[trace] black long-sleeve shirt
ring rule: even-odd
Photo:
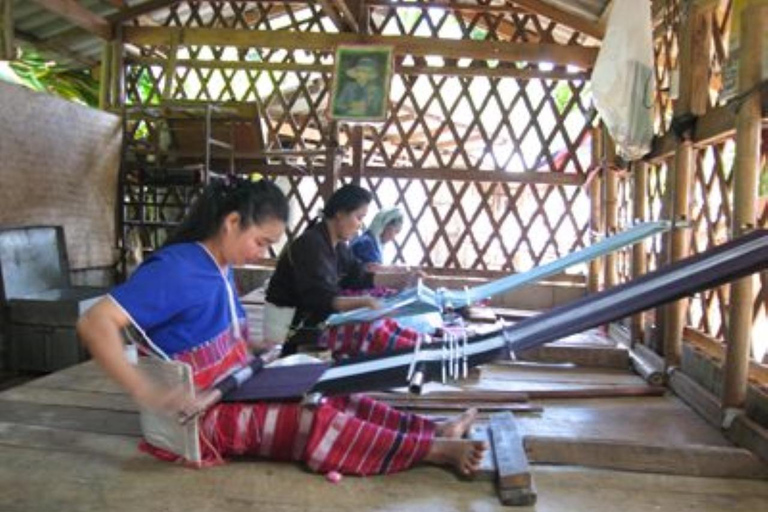
[[[334,312],[333,301],[339,294],[342,289],[360,289],[373,287],[373,274],[365,271],[364,264],[355,258],[345,241],[340,242],[333,248],[326,223],[319,222],[304,231],[302,235],[287,246],[280,256],[275,271],[270,280],[266,295],[267,301],[281,307],[293,307],[297,309],[292,325],[302,324],[306,327],[316,326]]]

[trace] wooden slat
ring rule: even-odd
[[[29,425],[0,421],[0,446],[42,450],[44,452],[70,452],[76,454],[94,454],[106,460],[123,459],[137,456],[137,438],[133,435],[105,434],[66,429],[62,427]]]
[[[726,430],[726,436],[737,445],[748,449],[756,454],[768,465],[768,429],[758,424],[750,419],[744,414],[740,414],[734,418],[730,426]]]
[[[489,390],[467,390],[457,391],[434,391],[415,396],[397,392],[375,392],[367,393],[368,396],[377,400],[384,400],[397,399],[404,400],[408,399],[413,401],[438,403],[442,402],[469,401],[483,401],[489,403],[499,403],[526,402],[529,398],[527,393]]]
[[[170,31],[180,32],[180,43],[189,46],[202,46],[206,45],[221,46],[271,48],[289,50],[328,50],[344,44],[393,45],[396,54],[423,56],[434,55],[451,58],[469,58],[483,60],[546,62],[558,65],[572,65],[587,69],[592,67],[597,55],[597,49],[593,48],[550,44],[514,43],[497,41],[443,40],[432,38],[405,36],[391,36],[297,32],[282,30],[277,31],[241,30],[206,28],[127,27],[125,29],[125,42],[140,45],[158,46],[167,43]]]
[[[627,369],[629,365],[629,358],[628,349],[621,347],[605,347],[571,346],[549,344],[516,355],[523,360],[553,363],[564,363],[569,362],[579,366]]]
[[[523,445],[522,439],[517,429],[514,418],[510,412],[491,415],[489,428],[498,476],[497,482],[499,495],[503,505],[532,505],[536,500],[536,494],[534,490],[527,457]]]
[[[107,20],[84,7],[74,0],[34,0],[39,5],[89,32],[98,36],[105,40],[110,40],[112,37],[112,30],[110,25]]]
[[[693,380],[678,369],[674,369],[671,374],[669,380],[669,385],[675,393],[711,424],[718,427],[720,426],[722,414],[720,404],[718,399]]]
[[[524,443],[530,460],[535,463],[570,465],[628,471],[716,478],[739,478],[762,479],[768,478],[768,467],[761,460],[748,450],[721,446],[697,445],[664,445],[630,442],[622,440],[596,439],[570,437],[525,435]]]
[[[0,421],[28,425],[98,433],[136,436],[140,435],[139,417],[137,413],[130,412],[99,410],[81,407],[40,404],[25,402],[4,401],[0,403]]]

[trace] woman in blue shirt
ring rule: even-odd
[[[223,462],[228,457],[244,455],[305,462],[314,471],[325,473],[332,471],[357,475],[382,474],[404,470],[421,461],[452,466],[465,475],[478,469],[486,444],[462,438],[473,422],[477,410],[470,410],[454,420],[438,424],[427,418],[397,411],[362,395],[331,397],[314,409],[297,402],[266,401],[217,403],[201,411],[207,389],[249,364],[251,342],[244,311],[234,290],[232,267],[263,257],[268,247],[282,238],[289,213],[286,198],[272,182],[263,182],[212,183],[205,190],[175,235],[148,259],[124,282],[90,309],[78,322],[78,334],[101,367],[130,394],[142,409],[197,421],[199,458],[184,462],[204,466]],[[182,363],[191,371],[195,397],[157,384],[124,356],[121,330],[131,325],[142,334],[144,349],[159,358]],[[144,450],[164,460],[183,460],[184,456],[147,441],[141,445]]]
[[[401,210],[394,206],[393,208],[383,209],[378,212],[374,218],[370,226],[366,231],[351,242],[350,247],[355,257],[366,265],[369,271],[373,271],[383,263],[382,249],[385,244],[394,240],[401,230],[403,222],[403,215]]]

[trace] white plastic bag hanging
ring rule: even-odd
[[[649,152],[653,133],[653,104],[655,96],[655,86],[653,67],[653,51],[651,13],[651,2],[632,0],[615,0],[604,39],[594,67],[591,79],[594,102],[599,113],[616,144],[618,154],[627,160],[636,160]]]

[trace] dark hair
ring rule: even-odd
[[[368,190],[356,185],[351,184],[343,186],[333,193],[323,208],[323,215],[327,220],[333,217],[339,212],[349,213],[365,205],[369,204],[372,200],[372,195]]]
[[[241,228],[274,219],[284,222],[288,221],[288,202],[281,190],[273,183],[265,179],[255,182],[241,179],[227,180],[217,180],[207,185],[192,206],[182,222],[165,243],[165,246],[178,243],[202,241],[216,234],[226,216],[233,212],[239,213]]]

